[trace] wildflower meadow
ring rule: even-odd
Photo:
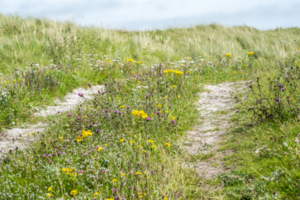
[[[230,28],[214,25],[151,31],[129,31],[104,29],[93,27],[81,27],[69,22],[63,23],[54,22],[49,20],[0,15],[0,116],[0,130],[4,135],[6,130],[42,122],[46,124],[45,130],[40,132],[32,132],[16,137],[21,141],[28,137],[33,140],[26,149],[0,149],[0,199],[97,199],[101,200],[124,199],[298,199],[300,194],[299,145],[300,130],[299,121],[300,100],[299,89],[300,41],[298,28],[262,31],[247,27],[234,27]],[[190,156],[182,145],[187,131],[200,124],[199,115],[202,111],[197,108],[200,93],[205,92],[204,85],[238,81],[247,81],[247,88],[241,92],[234,91],[235,111],[228,120],[233,124],[226,132],[218,146],[220,152],[231,152],[219,158],[225,171],[209,180],[199,176],[189,164],[195,162],[204,162],[213,158],[215,154],[197,155]],[[33,114],[54,104],[56,99],[61,99],[75,88],[82,87],[91,91],[94,85],[103,85],[103,89],[96,91],[92,98],[86,98],[86,94],[78,93],[79,97],[85,100],[74,109],[47,116],[37,116]]]

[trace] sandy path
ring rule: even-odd
[[[31,134],[30,136],[26,135],[33,132],[37,135],[45,130],[47,124],[39,122],[40,123],[26,126],[28,127],[23,129],[21,128],[14,128],[0,133],[0,158],[11,150],[19,149],[23,149],[27,147],[30,142],[34,140],[35,137]],[[87,90],[82,88],[78,88],[69,93],[64,97],[64,101],[61,102],[57,100],[56,102],[57,106],[49,106],[39,112],[34,114],[34,116],[44,116],[44,117],[70,111],[77,107],[76,106],[85,101],[91,99],[93,94],[100,92],[104,90],[104,85],[97,85],[87,89]],[[83,96],[78,96],[79,92],[83,94]]]
[[[189,154],[199,156],[207,154],[215,154],[210,159],[203,161],[197,161],[188,165],[192,168],[203,178],[209,179],[223,172],[224,170],[222,166],[222,156],[231,152],[219,152],[217,144],[222,140],[222,136],[234,124],[228,121],[230,117],[235,111],[234,109],[235,105],[234,94],[243,91],[246,86],[246,82],[237,82],[233,83],[225,83],[217,85],[208,85],[204,88],[210,92],[200,92],[200,97],[198,102],[200,106],[197,110],[200,110],[200,118],[202,119],[202,123],[194,127],[193,131],[188,131],[184,142],[184,146]]]

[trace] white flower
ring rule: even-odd
[[[289,145],[285,142],[283,142],[283,145],[287,146]]]

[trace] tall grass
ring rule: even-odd
[[[244,106],[238,105],[239,112],[231,119],[240,125],[228,133],[231,137],[225,141],[220,150],[232,149],[237,151],[224,158],[224,165],[233,170],[220,176],[213,180],[203,180],[184,164],[191,160],[180,146],[179,138],[198,121],[195,101],[204,84],[213,84],[226,81],[253,80],[260,78],[264,92],[268,92],[265,84],[269,77],[273,79],[283,72],[277,61],[283,62],[290,54],[295,54],[300,47],[299,38],[300,29],[296,28],[262,31],[245,26],[228,28],[217,25],[199,26],[150,31],[136,31],[112,30],[93,27],[81,27],[71,23],[54,22],[49,20],[0,15],[0,128],[7,128],[25,122],[33,122],[42,118],[31,118],[33,112],[45,105],[53,104],[54,98],[59,98],[78,86],[88,87],[88,84],[106,84],[106,93],[100,93],[92,100],[82,105],[70,113],[44,119],[50,123],[46,132],[36,137],[36,141],[25,151],[11,151],[0,164],[0,197],[4,199],[87,198],[105,199],[118,198],[136,199],[140,198],[151,199],[155,198],[168,199],[220,199],[224,197],[229,199],[280,198],[297,197],[298,175],[297,152],[299,148],[297,141],[298,121],[289,117],[286,124],[274,120],[264,121],[257,118],[255,123],[250,123],[253,117],[247,108],[256,104],[255,97],[249,94]],[[299,65],[299,56],[291,63],[288,58],[284,66]],[[217,191],[206,191],[207,185],[222,188]],[[29,133],[28,137],[34,137],[34,133]]]

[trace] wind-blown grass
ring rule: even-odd
[[[123,198],[132,199],[142,198],[147,199],[220,199],[224,197],[228,199],[283,198],[298,199],[299,177],[299,134],[299,125],[295,115],[287,117],[285,123],[272,119],[266,121],[259,118],[254,119],[248,109],[256,103],[255,98],[248,93],[243,105],[238,106],[239,112],[231,119],[240,125],[228,133],[229,137],[219,150],[232,149],[234,153],[224,158],[224,165],[233,171],[221,175],[213,180],[203,180],[183,164],[191,160],[180,146],[180,137],[197,122],[197,111],[195,103],[204,84],[214,84],[226,81],[254,80],[259,76],[264,94],[270,95],[265,84],[269,77],[274,80],[283,70],[275,63],[286,61],[285,66],[299,66],[299,28],[262,31],[247,27],[236,27],[228,28],[216,25],[197,26],[186,29],[175,28],[164,30],[133,32],[77,26],[71,23],[59,23],[44,19],[9,17],[0,15],[0,22],[0,110],[0,127],[5,128],[19,125],[25,122],[40,120],[42,118],[31,118],[32,113],[46,105],[52,104],[54,99],[62,97],[74,88],[91,84],[105,84],[107,89],[72,112],[42,119],[49,122],[48,130],[40,135],[29,133],[28,137],[35,137],[36,141],[25,151],[15,150],[8,154],[0,164],[0,198],[5,199],[44,199],[48,198],[109,199]],[[219,191],[205,191],[206,185],[218,186]],[[287,59],[291,54],[296,54],[294,61]]]

